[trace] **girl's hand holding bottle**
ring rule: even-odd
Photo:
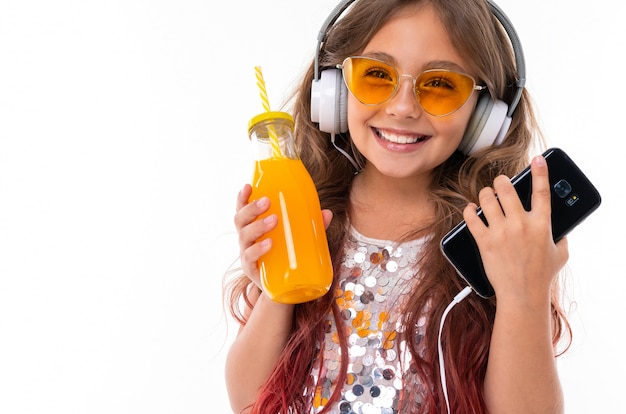
[[[264,236],[277,226],[278,219],[274,213],[260,220],[259,216],[268,211],[271,203],[267,197],[263,197],[257,200],[249,200],[252,192],[251,184],[246,184],[238,194],[236,204],[236,213],[234,217],[235,226],[239,237],[240,257],[241,264],[243,271],[253,282],[260,290],[263,290],[260,278],[260,274],[257,263],[258,260],[272,248],[272,239]],[[322,210],[322,214],[325,228],[327,228],[332,219],[332,212],[329,210]]]

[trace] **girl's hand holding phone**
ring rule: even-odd
[[[564,237],[558,243],[554,243],[551,226],[551,189],[546,161],[542,156],[534,157],[531,167],[532,187],[531,210],[526,211],[511,181],[505,176],[499,176],[494,181],[493,188],[485,187],[479,194],[479,201],[488,225],[486,225],[476,213],[477,206],[469,205],[464,212],[464,218],[479,248],[486,273],[499,299],[512,298],[527,300],[538,300],[549,303],[551,288],[554,278],[565,264],[568,257],[567,243]]]

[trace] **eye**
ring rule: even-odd
[[[392,82],[394,81],[394,77],[390,71],[384,68],[378,67],[373,67],[367,69],[364,74],[364,77]]]
[[[437,75],[427,79],[421,83],[422,87],[427,88],[436,89],[440,88],[454,90],[456,87],[450,80],[445,77],[440,75]]]

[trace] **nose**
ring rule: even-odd
[[[415,86],[416,78],[410,75],[404,74],[400,76],[398,88],[387,104],[386,110],[388,114],[400,118],[416,118],[420,116],[423,110],[419,104],[415,91]]]

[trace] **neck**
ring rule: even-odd
[[[392,178],[385,176],[370,168],[365,168],[354,180],[350,194],[352,223],[358,231],[367,236],[380,239],[399,240],[411,232],[430,223],[434,215],[434,205],[430,197],[431,175],[405,178]]]

